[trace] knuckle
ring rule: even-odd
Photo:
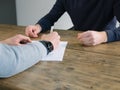
[[[23,35],[19,34],[15,36],[20,37]]]
[[[93,32],[90,32],[89,35],[92,36],[93,36]]]
[[[95,40],[92,40],[92,45],[93,45],[97,42]]]
[[[57,32],[53,32],[53,34],[58,35],[58,33]]]

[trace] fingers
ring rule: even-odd
[[[25,33],[26,35],[30,37],[36,37],[35,29],[34,26],[28,26],[27,28],[26,26]]]
[[[32,42],[30,38],[25,36],[21,36],[23,37],[19,37],[21,38],[19,42],[21,44],[26,44]]]
[[[91,35],[90,31],[86,31],[88,32],[78,33],[77,39],[78,38],[79,39],[83,38],[87,38],[91,36]]]
[[[12,45],[20,45],[25,44],[31,42],[31,39],[29,37],[19,34],[15,36],[8,39],[7,40],[7,44]]]
[[[81,44],[88,46],[92,46],[95,45],[95,41],[93,31],[87,31],[83,33],[78,33],[77,39],[79,40]]]
[[[52,32],[48,35],[55,36],[59,36],[57,32]]]
[[[31,39],[28,37],[20,34],[18,35],[17,35],[10,39],[13,39],[11,41],[13,45],[20,45],[25,44],[31,42]]]
[[[83,33],[79,33],[77,37],[81,44],[83,44],[87,46],[92,46],[100,44],[107,41],[107,37],[106,32],[90,31],[87,31]]]
[[[39,25],[29,25],[31,26],[27,26],[25,30],[25,34],[30,37],[38,37],[38,33],[39,33],[41,28],[40,27]]]
[[[54,49],[58,48],[60,41],[60,35],[56,32],[52,32],[51,34],[52,36],[50,40],[52,43],[54,47]]]
[[[86,45],[91,45],[92,44],[92,40],[89,38],[81,38],[83,39],[79,39],[80,43]]]
[[[56,32],[52,32],[49,34],[45,34],[41,36],[41,40],[43,40],[50,41],[53,45],[55,50],[57,48],[60,42],[60,35]]]

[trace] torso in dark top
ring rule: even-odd
[[[62,0],[66,11],[67,11],[71,18],[74,25],[75,29],[84,30],[96,30],[100,31],[104,29],[109,22],[113,19],[114,15],[113,11],[114,9],[114,0]]]

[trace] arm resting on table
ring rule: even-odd
[[[33,65],[40,61],[41,58],[47,55],[47,50],[43,44],[39,42],[32,42],[34,43],[25,44],[27,45],[17,46],[11,46],[3,44],[0,44],[0,78],[3,78],[12,76],[23,71],[27,69]]]

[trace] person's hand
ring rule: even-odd
[[[55,50],[57,48],[60,42],[60,37],[57,32],[53,32],[49,34],[45,34],[41,36],[41,40],[50,41],[53,45]]]
[[[26,27],[25,32],[26,35],[30,37],[38,37],[38,32],[39,34],[41,30],[41,26],[37,24],[35,25],[31,25]]]
[[[32,41],[31,40],[29,37],[19,34],[17,35],[2,41],[0,43],[11,45],[20,45],[25,44]]]
[[[102,43],[107,42],[107,37],[106,32],[102,31],[104,32],[90,31],[85,31],[87,32],[80,33],[79,32],[77,37],[81,44],[88,46],[92,46],[97,45]]]

